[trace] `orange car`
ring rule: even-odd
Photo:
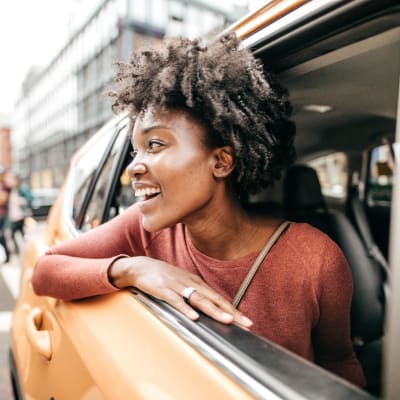
[[[119,214],[134,201],[124,170],[129,160],[128,121],[124,114],[111,120],[72,157],[69,174],[48,219],[46,231],[29,243],[21,261],[20,295],[14,311],[11,329],[10,368],[16,399],[369,399],[381,394],[385,399],[400,399],[400,380],[397,378],[400,363],[400,214],[398,105],[400,58],[399,9],[397,1],[272,1],[230,27],[253,50],[266,67],[275,71],[290,90],[297,125],[296,149],[299,165],[291,167],[283,181],[267,192],[249,199],[249,205],[263,212],[309,222],[324,230],[340,245],[353,271],[352,340],[369,382],[366,390],[358,389],[322,369],[237,326],[225,326],[202,315],[199,321],[193,322],[159,300],[129,290],[70,303],[33,294],[30,278],[36,260],[50,246],[91,229]],[[300,196],[306,177],[296,171],[318,174],[322,195],[314,201],[311,193]]]

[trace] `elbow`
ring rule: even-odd
[[[42,256],[36,263],[34,267],[33,266],[33,271],[31,276],[30,279],[33,290],[35,294],[41,296],[46,294],[44,290],[45,286],[45,281],[46,279],[43,272],[43,268],[41,267],[40,262],[42,260]]]
[[[64,282],[66,281],[56,274],[57,269],[52,258],[48,259],[53,255],[46,254],[39,258],[34,266],[30,280],[31,286],[36,296],[47,296],[62,300],[66,300],[69,301],[78,298],[67,291],[64,290]]]

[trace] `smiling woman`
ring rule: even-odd
[[[133,131],[132,140],[135,151],[135,157],[127,169],[129,175],[132,179],[135,195],[145,193],[144,198],[137,204],[142,215],[142,225],[148,232],[154,232],[182,221],[187,224],[186,220],[203,208],[212,207],[211,202],[216,196],[217,187],[223,185],[223,179],[233,170],[233,159],[228,147],[219,148],[212,151],[204,146],[203,142],[206,137],[206,129],[201,125],[193,121],[188,114],[178,110],[162,111],[155,109],[150,109],[138,118]],[[226,161],[217,165],[215,170],[214,159],[225,157]]]
[[[197,40],[177,39],[168,41],[161,50],[146,50],[134,55],[129,63],[120,63],[114,86],[110,91],[116,112],[127,110],[135,121],[131,137],[133,158],[127,169],[138,202],[116,218],[77,238],[50,249],[36,264],[32,278],[33,287],[37,294],[69,300],[110,293],[126,287],[134,287],[168,303],[189,318],[196,321],[200,311],[225,324],[235,324],[250,330],[359,385],[364,385],[363,374],[354,352],[350,337],[350,305],[352,294],[351,274],[346,261],[336,244],[321,232],[305,223],[286,224],[279,218],[254,213],[245,208],[248,196],[268,187],[294,159],[293,141],[295,129],[290,119],[291,108],[286,91],[272,75],[264,72],[261,65],[233,34],[228,34],[206,45]],[[244,280],[249,281],[237,307],[231,304]],[[259,266],[252,280],[247,273],[256,270],[254,265]]]

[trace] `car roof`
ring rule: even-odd
[[[294,110],[294,118],[297,127],[296,148],[299,158],[306,158],[322,152],[343,151],[359,151],[369,146],[381,144],[383,139],[394,140],[398,82],[400,66],[400,39],[399,14],[395,9],[397,1],[384,0],[380,2],[366,1],[361,5],[357,2],[330,1],[326,2],[271,2],[239,21],[231,27],[242,39],[245,46],[249,48],[260,58],[267,69],[279,74],[282,81],[289,90]]]

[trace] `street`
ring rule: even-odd
[[[10,327],[12,311],[17,293],[19,278],[19,270],[17,257],[13,256],[10,263],[4,264],[0,267],[0,400],[7,400],[12,399],[12,393],[9,376],[8,363],[9,326]]]
[[[0,261],[0,400],[12,400],[13,398],[8,366],[9,332],[13,307],[18,294],[18,289],[20,273],[18,260],[18,256],[13,254],[9,263],[3,265],[3,252],[1,248]],[[28,241],[45,226],[43,221],[38,223],[32,219],[26,229],[25,239],[19,238],[20,248],[23,249],[25,243]]]

